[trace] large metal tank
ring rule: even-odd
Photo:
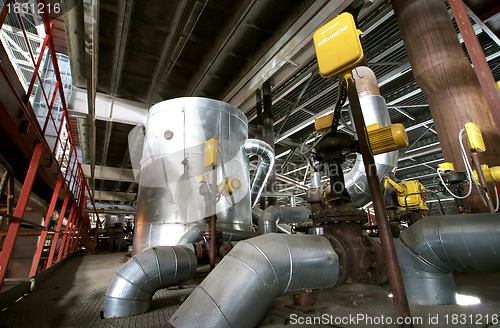
[[[204,167],[204,146],[206,141],[212,138],[218,138],[218,163],[216,167],[217,186],[227,177],[234,177],[240,181],[242,187],[230,197],[220,196],[216,203],[217,227],[251,232],[251,206],[249,165],[248,156],[243,147],[248,134],[247,118],[240,110],[224,102],[203,98],[190,97],[167,100],[153,106],[150,110],[147,120],[140,174],[133,251],[134,255],[147,247],[163,245],[175,245],[187,230],[194,226],[206,227],[203,218],[207,216],[205,199],[200,193],[200,175],[207,174],[212,187],[213,167]]]

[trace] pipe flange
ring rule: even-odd
[[[350,266],[348,252],[348,246],[343,242],[339,239],[333,236],[328,234],[321,235],[328,239],[339,259],[339,274],[335,286],[338,286],[344,283],[349,278],[350,274]]]
[[[372,276],[371,280],[377,284],[381,285],[385,283],[388,279],[387,272],[385,267],[384,262],[383,252],[380,244],[371,237],[365,237],[365,242],[369,245],[370,253],[372,253],[374,260],[371,262],[369,271]]]

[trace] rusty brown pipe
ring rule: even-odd
[[[482,163],[486,163],[491,166],[500,164],[500,147],[495,146],[500,144],[500,137],[476,75],[464,53],[443,0],[391,0],[393,6],[415,79],[427,99],[441,146],[445,162],[452,162],[458,171],[465,170],[457,142],[457,136],[466,123],[473,122],[481,128],[487,151],[479,155]],[[468,199],[468,204],[473,212],[485,211],[480,198]]]
[[[472,160],[474,164],[478,177],[480,183],[486,196],[486,200],[488,208],[490,213],[495,213],[495,207],[493,203],[493,199],[490,192],[487,188],[487,183],[484,174],[482,170],[480,161],[477,152],[472,152]]]
[[[347,90],[354,123],[358,137],[359,145],[363,160],[370,192],[373,202],[380,239],[388,276],[393,296],[394,303],[399,316],[405,318],[411,317],[410,311],[400,270],[391,230],[388,220],[380,182],[377,173],[375,162],[370,147],[369,143],[362,111],[357,92],[355,83],[352,77],[347,77]]]

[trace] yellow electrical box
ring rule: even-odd
[[[495,86],[496,86],[497,91],[500,93],[500,81],[497,81]]]
[[[215,166],[217,164],[218,142],[217,138],[212,138],[205,142],[204,151],[204,166],[207,167]]]
[[[313,38],[319,69],[320,76],[327,78],[335,75],[351,67],[360,61],[364,55],[359,36],[363,33],[356,28],[353,16],[349,13],[342,13],[334,19],[315,32]]]
[[[454,167],[453,163],[447,162],[439,164],[438,163],[438,167],[441,171],[445,172],[446,171],[454,171]]]
[[[368,132],[368,136],[370,143],[372,149],[373,155],[376,155],[393,151],[401,149],[409,145],[409,143],[407,134],[403,125],[399,123],[380,128],[374,128],[373,125],[367,127]]]
[[[317,131],[321,131],[325,129],[327,129],[331,127],[333,123],[333,115],[329,114],[330,115],[323,116],[319,118],[315,119],[315,128]]]
[[[480,128],[475,124],[470,122],[465,124],[465,128],[467,133],[468,138],[469,148],[471,151],[475,151],[484,152],[485,150],[485,145],[483,139]]]

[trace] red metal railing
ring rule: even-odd
[[[41,13],[46,35],[36,59],[32,48],[20,12],[9,12],[13,7],[15,0],[6,0],[5,4],[0,13],[0,29],[8,15],[15,15],[19,21],[34,68],[34,72],[29,86],[25,95],[19,95],[10,76],[1,64],[0,71],[16,98],[20,107],[37,137],[38,141],[33,153],[28,171],[13,215],[9,215],[10,221],[9,228],[0,255],[0,287],[5,277],[7,268],[20,226],[28,200],[43,153],[49,153],[58,169],[58,177],[54,187],[52,197],[43,227],[34,256],[29,276],[34,276],[37,272],[53,265],[57,250],[57,261],[61,260],[74,251],[78,250],[78,239],[83,229],[90,230],[91,226],[88,214],[82,214],[82,209],[87,207],[87,195],[91,201],[97,220],[94,238],[93,250],[97,242],[97,231],[101,223],[99,219],[93,198],[77,155],[73,134],[69,120],[64,90],[52,36],[54,26],[50,21],[46,12]],[[44,246],[47,238],[49,223],[54,213],[61,190],[66,190],[58,221],[47,260],[41,261]],[[37,81],[48,109],[47,114],[43,122],[38,122],[29,103],[30,96],[33,91]],[[52,94],[48,94],[39,72],[46,52],[53,67],[56,80],[55,87]],[[57,135],[54,146],[50,147],[45,137],[50,123]],[[53,109],[58,96],[62,109],[62,116],[59,124],[53,114]],[[63,220],[68,207],[70,210],[64,232],[61,231]],[[44,0],[38,0],[41,8],[47,8]],[[58,251],[57,242],[61,234],[62,241]]]

